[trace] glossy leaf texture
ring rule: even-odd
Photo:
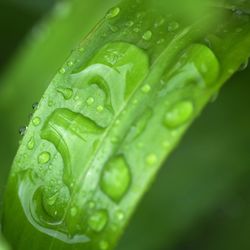
[[[56,75],[41,100],[31,120],[13,164],[6,193],[3,221],[3,233],[15,249],[65,249],[106,250],[114,248],[140,199],[150,186],[162,163],[178,143],[182,135],[204,107],[218,91],[222,85],[240,66],[250,54],[250,23],[248,14],[236,10],[211,8],[203,18],[191,24],[186,22],[179,16],[147,8],[139,1],[126,1],[107,12],[106,16],[89,36],[75,50]]]

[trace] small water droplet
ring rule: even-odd
[[[144,40],[149,41],[152,37],[152,32],[149,30],[145,32],[142,37]]]
[[[27,147],[30,151],[31,150],[34,148],[35,141],[34,143],[34,138],[32,138],[34,137],[30,138],[29,143],[28,141]]]
[[[64,67],[60,69],[59,72],[59,73],[64,74],[66,71]]]
[[[80,47],[79,46],[78,51],[82,53],[83,52],[86,50],[82,47]]]
[[[19,134],[22,136],[24,136],[26,132],[27,128],[26,126],[23,126],[19,128]]]
[[[110,198],[116,202],[119,202],[128,190],[131,180],[131,176],[130,171],[128,165],[123,157],[119,156],[110,160],[104,167],[102,173],[100,181],[100,185],[103,192],[107,194]]]
[[[72,207],[70,211],[71,216],[74,217],[77,215],[77,208],[76,207]]]
[[[99,112],[102,112],[104,109],[105,108],[101,105],[100,104],[97,108],[98,113]]]
[[[51,157],[49,152],[42,152],[38,157],[38,163],[43,164],[45,164],[49,162]]]
[[[124,220],[125,216],[123,212],[121,211],[117,211],[116,214],[116,218],[120,221]]]
[[[66,64],[70,67],[74,65],[75,64],[71,61],[70,61]]]
[[[162,26],[165,22],[165,18],[161,17],[160,19],[156,21],[154,25],[156,28]]]
[[[169,32],[173,32],[179,29],[180,26],[178,22],[174,21],[173,21],[169,23],[168,26],[168,30]]]
[[[141,30],[137,27],[132,30],[136,33],[137,33]]]
[[[110,9],[107,14],[106,17],[107,19],[111,19],[119,15],[120,11],[120,8],[119,7],[115,7],[111,9]]]
[[[66,88],[58,87],[57,90],[58,93],[62,94],[65,100],[69,100],[72,96],[73,94],[73,90],[70,88]]]
[[[134,24],[134,22],[132,21],[128,21],[125,25],[128,27],[132,27]]]
[[[151,86],[147,84],[143,86],[141,90],[143,91],[141,92],[148,93],[151,91]]]
[[[86,102],[87,102],[87,103],[89,106],[93,104],[95,100],[94,99],[93,97],[89,97]]]
[[[100,246],[100,250],[107,250],[109,247],[109,245],[107,241],[101,241],[99,245]]]
[[[32,104],[32,108],[33,110],[37,110],[38,106],[38,102],[36,102]]]
[[[38,117],[34,117],[32,121],[32,122],[34,126],[38,126],[41,122],[41,119]]]
[[[146,163],[149,165],[154,165],[157,161],[157,156],[156,155],[152,153],[153,154],[149,154],[146,158]]]
[[[159,45],[165,42],[165,39],[161,38],[163,39],[158,40],[156,43]]]
[[[248,59],[240,65],[239,71],[243,71],[247,68],[249,63],[249,59]]]
[[[174,105],[174,106],[172,109],[168,110],[165,116],[164,122],[167,127],[172,128],[176,128],[182,125],[188,121],[191,117],[193,115],[194,109],[193,104],[189,101],[183,101]]]
[[[96,232],[99,232],[103,230],[106,225],[108,221],[108,215],[106,210],[100,210],[93,213],[88,220],[88,224],[91,229]]]

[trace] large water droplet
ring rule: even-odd
[[[101,188],[113,201],[118,202],[120,201],[127,191],[129,187],[131,180],[131,176],[130,171],[128,165],[123,157],[120,156],[110,160],[105,166],[102,173],[100,183]]]
[[[173,106],[170,110],[168,110],[165,116],[164,122],[167,127],[172,128],[176,128],[184,124],[185,123],[192,117],[194,110],[193,104],[189,101],[182,101]]]
[[[64,99],[68,100],[72,97],[73,93],[73,90],[70,88],[66,88],[58,87],[57,89],[57,93],[58,92],[63,95]]]
[[[111,19],[119,15],[120,11],[120,8],[119,7],[115,7],[111,9],[110,9],[106,16],[107,19]]]
[[[45,164],[49,162],[50,158],[51,157],[49,152],[42,152],[38,157],[38,163],[43,164]]]
[[[100,210],[95,212],[89,217],[88,224],[91,229],[96,232],[99,232],[103,230],[106,225],[108,221],[108,215],[106,210]]]

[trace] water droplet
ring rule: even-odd
[[[239,71],[243,71],[247,68],[249,63],[249,59],[248,59],[240,65]]]
[[[41,122],[41,119],[38,117],[34,117],[32,121],[32,122],[34,126],[38,126]]]
[[[120,11],[120,8],[119,7],[115,7],[111,9],[110,9],[106,16],[107,19],[111,19],[119,15]]]
[[[137,33],[141,30],[137,27],[132,30],[136,33]]]
[[[149,154],[146,158],[146,163],[149,165],[154,165],[157,161],[157,156],[154,154]]]
[[[119,202],[128,190],[131,180],[131,176],[130,171],[128,165],[123,157],[119,156],[110,160],[104,167],[102,173],[100,183],[101,188],[110,198],[116,202]]]
[[[32,109],[35,110],[38,108],[38,102],[36,102],[32,104]]]
[[[128,21],[125,25],[128,27],[132,27],[134,24],[134,22],[132,21]]]
[[[59,87],[57,88],[57,92],[58,92],[63,95],[63,96],[65,100],[69,100],[72,96],[73,94],[73,90],[70,88],[66,88]]]
[[[119,29],[117,26],[113,25],[111,27],[110,25],[110,30],[113,32],[117,32]]]
[[[45,164],[49,162],[50,158],[51,157],[49,152],[42,152],[38,157],[38,163],[43,164]]]
[[[121,211],[117,211],[116,216],[116,218],[120,221],[124,220],[125,216],[123,212]]]
[[[86,50],[82,47],[80,47],[79,46],[78,51],[82,53],[83,52]]]
[[[156,21],[154,25],[156,28],[162,26],[165,22],[165,18],[161,17],[160,19]]]
[[[72,207],[70,211],[71,216],[74,217],[77,215],[77,208],[76,207]]]
[[[179,26],[180,26],[178,22],[174,21],[173,21],[169,23],[168,26],[168,30],[169,32],[173,32],[177,30],[178,28],[179,30]]]
[[[23,126],[19,128],[19,134],[22,136],[24,136],[26,132],[27,128],[26,126]]]
[[[101,105],[100,104],[97,108],[98,113],[99,112],[102,112],[104,109],[105,108]]]
[[[74,65],[75,64],[71,61],[70,61],[66,64],[70,67]]]
[[[89,106],[93,104],[95,100],[94,99],[93,97],[89,97],[86,102],[87,102],[87,103]]]
[[[147,93],[149,93],[151,89],[151,86],[147,84],[142,87],[142,92]]]
[[[32,137],[29,141],[27,145],[27,147],[30,151],[31,150],[34,148],[35,141],[34,143],[34,138]]]
[[[61,68],[59,71],[59,73],[64,74],[66,72],[65,68]]]
[[[147,41],[149,41],[152,37],[152,32],[149,30],[144,33],[142,38]]]
[[[88,224],[91,229],[96,232],[99,232],[103,230],[106,225],[108,221],[108,215],[106,210],[100,210],[93,213],[88,220]]]
[[[158,40],[156,43],[159,45],[165,42],[165,39],[161,38],[163,39]]]
[[[166,113],[164,121],[166,126],[170,128],[175,128],[180,126],[187,122],[191,117],[193,115],[194,109],[193,104],[189,101],[184,101],[177,103],[175,106]]]
[[[101,241],[99,247],[100,245],[100,250],[107,250],[109,247],[109,245],[107,241]]]

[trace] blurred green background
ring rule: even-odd
[[[140,205],[119,245],[117,250],[233,250],[250,250],[250,244],[250,151],[250,115],[249,111],[250,103],[250,67],[244,71],[237,73],[225,86],[216,101],[210,104],[189,130],[180,145],[163,167],[155,183]],[[59,21],[53,9],[64,8],[53,0],[0,0],[0,46],[1,50],[0,63],[0,114],[1,118],[0,129],[0,199],[2,199],[7,174],[18,146],[18,129],[27,123],[32,104],[40,98],[50,79],[68,55],[70,51],[115,1],[102,1],[94,0],[90,3],[86,1],[72,0],[76,3],[74,8],[65,13]],[[35,58],[42,64],[50,59],[46,50],[52,52],[54,58],[49,66],[51,70],[47,72],[45,68],[31,68],[29,77],[22,73],[29,67],[29,63]],[[79,6],[86,7],[86,13],[92,8],[93,15],[81,16],[76,10]],[[68,20],[73,15],[75,19],[68,26],[56,33],[57,27]],[[65,39],[70,36],[59,48],[56,42],[58,38]],[[51,30],[44,30],[45,23],[50,23]],[[54,47],[47,48],[48,40]],[[9,73],[14,70],[18,73],[14,76]],[[40,53],[31,54],[40,48]],[[29,49],[28,57],[25,52]],[[74,24],[76,29],[72,31]]]

